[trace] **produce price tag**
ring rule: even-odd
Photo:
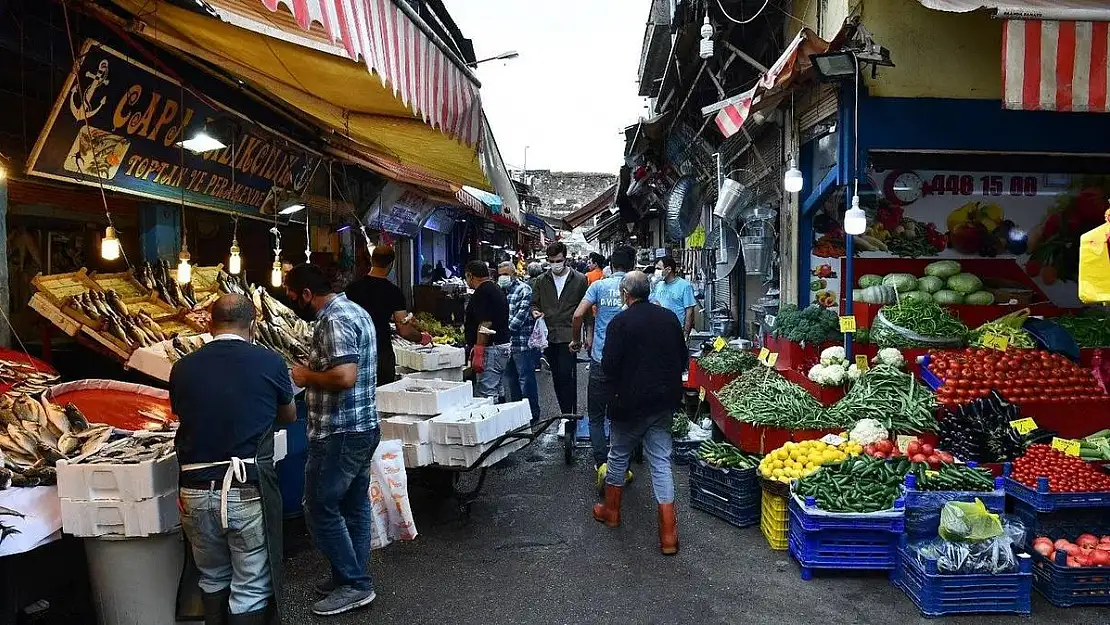
[[[706,391],[705,387],[700,387],[699,390],[699,399],[700,401],[704,401],[706,396]]]
[[[839,316],[839,327],[841,333],[852,333],[856,332],[856,320],[853,314],[848,316]]]
[[[1018,434],[1023,435],[1027,434],[1032,431],[1037,429],[1037,425],[1033,418],[1029,417],[1015,420],[1009,422],[1010,425]]]
[[[765,315],[764,323],[770,328],[774,327],[776,320],[776,316],[772,315]]]
[[[727,341],[722,337],[717,337],[713,344],[713,348],[715,352],[719,352],[727,345]]]
[[[915,436],[903,435],[898,435],[896,441],[897,448],[904,453],[906,452],[910,443],[917,439]]]
[[[1076,440],[1054,437],[1051,444],[1052,448],[1059,450],[1070,456],[1080,456],[1080,442]]]
[[[832,446],[839,446],[845,443],[844,438],[834,434],[829,434],[819,440],[825,443]]]
[[[770,353],[766,359],[765,364],[769,367],[774,367],[777,361],[778,355],[777,353]]]
[[[768,348],[764,347],[760,351],[758,355],[758,359],[760,363],[765,363],[768,356],[769,356],[770,352]]]
[[[982,342],[985,347],[1001,351],[1006,351],[1009,342],[1007,337],[1002,335],[990,332],[986,332],[982,338]]]
[[[866,355],[856,355],[855,358],[855,363],[857,367],[860,371],[865,371],[869,370],[869,361]]]

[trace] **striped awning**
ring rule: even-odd
[[[1002,62],[1004,103],[1006,109],[1089,112],[1110,112],[1110,82],[1108,76],[1110,53],[1110,22],[1023,20],[1004,20],[1003,26]]]
[[[291,12],[296,24],[305,31],[311,31],[314,22],[321,27],[331,43],[339,44],[351,60],[362,60],[369,71],[378,75],[404,103],[428,123],[469,146],[475,145],[481,139],[483,119],[479,93],[480,85],[469,70],[418,18],[398,6],[402,0],[273,0],[259,0],[266,9],[276,13],[282,4]],[[236,25],[256,30],[247,21]],[[218,9],[226,0],[214,3]]]

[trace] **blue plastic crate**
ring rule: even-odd
[[[982,574],[944,574],[938,571],[935,561],[921,562],[907,546],[903,545],[899,552],[899,564],[893,579],[895,586],[901,588],[927,618],[962,614],[1001,613],[1027,615],[1031,614],[1032,575],[1033,561],[1028,555],[1021,554],[1018,558],[1018,573],[990,575]]]
[[[1084,533],[1090,533],[1100,535],[1110,534],[1110,512],[1101,508],[1071,508],[1053,512],[1040,512],[1030,505],[1018,499],[1010,498],[1009,505],[1011,515],[1022,521],[1026,529],[1026,543],[1029,547],[1037,536],[1045,536],[1055,540],[1061,538],[1072,540]]]
[[[922,380],[935,392],[945,381],[936,375],[928,368],[930,361],[930,355],[926,355],[922,357],[922,361],[919,369]]]
[[[699,440],[674,440],[672,446],[672,459],[676,465],[683,466],[691,464],[694,460],[695,456],[703,441]]]
[[[789,503],[791,518],[796,519],[801,529],[808,531],[833,530],[862,530],[883,531],[900,533],[904,531],[905,523],[904,498],[897,498],[892,510],[869,513],[836,513],[820,510],[813,497],[803,498],[792,492]]]
[[[707,512],[737,527],[742,528],[760,524],[761,500],[758,494],[754,499],[744,498],[730,498],[721,495],[709,488],[699,487],[692,478],[691,483],[691,507],[700,510]]]
[[[995,491],[916,491],[916,476],[911,474],[906,476],[905,509],[905,532],[911,540],[931,539],[937,537],[941,510],[946,503],[954,501],[965,502],[973,502],[979,498],[990,512],[1001,513],[1005,511],[1006,499],[1002,478],[995,478]],[[974,466],[973,462],[968,466]]]
[[[789,547],[792,557],[801,565],[801,577],[805,580],[811,579],[815,569],[890,570],[896,569],[900,536],[899,532],[873,530],[832,530],[808,531],[802,528],[796,517],[791,516],[789,535]]]
[[[690,465],[691,484],[697,479],[700,485],[708,487],[722,495],[729,497],[741,497],[747,495],[759,496],[759,488],[757,472],[755,468],[748,469],[722,468],[714,467],[703,461],[695,459]]]
[[[1055,562],[1035,551],[1031,553],[1033,560],[1033,587],[1051,603],[1058,607],[1068,607],[1084,605],[1110,605],[1110,570],[1104,567],[1092,567],[1070,568],[1066,566],[1066,558],[1062,564],[1059,559]],[[1066,557],[1064,553],[1057,553],[1058,558]]]
[[[1005,489],[1008,495],[1026,503],[1039,512],[1052,512],[1059,509],[1068,508],[1105,508],[1110,507],[1110,492],[1092,492],[1058,493],[1049,491],[1048,479],[1044,477],[1039,478],[1036,491],[1017,482],[1009,477],[1012,467],[1011,463],[1006,463],[1003,468],[1005,479]]]

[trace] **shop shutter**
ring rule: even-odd
[[[836,114],[838,109],[838,95],[833,85],[822,85],[812,100],[805,105],[799,106],[798,122],[799,132],[803,134],[827,118]]]
[[[8,182],[9,205],[13,207],[41,205],[52,206],[70,211],[104,216],[104,205],[98,188],[64,183],[47,183],[24,179],[13,179]],[[106,191],[108,206],[113,215],[136,217],[141,204],[140,200],[119,194]]]

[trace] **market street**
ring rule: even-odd
[[[681,552],[674,558],[661,557],[658,551],[655,514],[647,481],[637,477],[625,498],[621,529],[608,530],[590,518],[589,508],[596,500],[587,465],[588,450],[581,449],[572,468],[563,464],[561,440],[549,436],[512,456],[492,470],[467,523],[460,523],[453,504],[437,510],[414,488],[412,493],[419,537],[414,542],[392,545],[371,555],[378,598],[372,608],[326,619],[310,615],[313,582],[325,574],[327,565],[319,552],[306,546],[287,561],[284,610],[287,622],[385,625],[562,623],[765,624],[927,623],[903,592],[889,584],[883,574],[829,574],[805,583],[787,552],[772,552],[757,527],[740,529],[689,507],[686,468],[676,467]],[[1110,622],[1110,608],[1057,609],[1033,592],[1033,621],[1066,624]],[[1032,622],[1024,617],[973,616],[945,620],[952,623],[1000,624]],[[557,409],[548,371],[539,375],[543,415]],[[579,370],[580,402],[585,399],[586,370]]]

